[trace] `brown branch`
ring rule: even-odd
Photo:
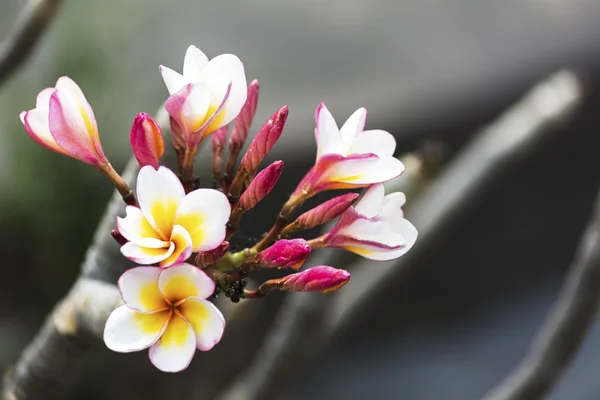
[[[575,259],[571,265],[557,301],[540,330],[527,355],[515,369],[495,388],[485,396],[483,400],[533,400],[543,398],[560,377],[575,355],[595,318],[600,301],[600,192],[596,201],[594,214],[581,239]]]
[[[63,0],[29,0],[25,8],[19,17],[15,26],[8,36],[0,45],[0,84],[25,61],[46,29],[52,22]]]

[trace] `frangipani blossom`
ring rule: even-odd
[[[164,267],[185,261],[193,252],[213,250],[223,242],[230,213],[230,205],[225,195],[214,189],[199,189],[186,194],[181,183],[175,174],[165,167],[159,167],[157,171],[151,166],[144,166],[139,173],[137,181],[137,196],[140,207],[127,206],[126,210],[127,216],[123,218],[117,217],[117,226],[120,234],[130,241],[121,247],[121,251],[126,257],[139,264],[150,264],[159,263]]]
[[[181,147],[195,147],[206,136],[218,129],[230,123],[240,112],[247,98],[247,86],[243,65],[237,56],[230,54],[222,54],[209,61],[206,55],[195,46],[190,46],[187,50],[184,61],[182,74],[164,66],[160,66],[160,72],[171,96],[167,100],[165,107],[171,117],[175,145]]]
[[[21,112],[20,118],[30,136],[41,145],[53,151],[76,159],[101,169],[109,165],[101,146],[95,117],[92,109],[78,85],[67,76],[59,78],[54,88],[46,88],[37,95],[36,108]]]
[[[106,323],[104,333],[104,341],[108,348],[117,352],[130,352],[148,349],[151,362],[159,369],[166,372],[177,372],[187,368],[197,348],[203,351],[209,350],[220,341],[225,327],[225,321],[221,312],[210,302],[205,299],[214,293],[215,284],[203,271],[189,264],[179,264],[167,269],[161,269],[154,267],[136,267],[125,272],[119,279],[118,285],[124,304],[113,310]]]
[[[343,125],[340,129],[329,111],[322,102],[315,112],[316,125],[315,134],[317,145],[317,153],[316,164],[299,185],[298,189],[312,194],[325,190],[362,187],[377,183],[384,182],[401,174],[404,169],[403,164],[397,159],[392,156],[396,146],[395,138],[388,132],[381,130],[364,130],[367,111],[363,107],[354,112]]]
[[[385,196],[383,184],[378,184],[370,187],[356,206],[348,209],[341,217],[333,229],[322,237],[325,247],[332,247],[343,248],[369,259],[378,260],[388,260],[398,258],[407,252],[415,243],[418,233],[415,227],[405,218],[401,208],[404,204],[406,199],[403,193],[393,193]]]

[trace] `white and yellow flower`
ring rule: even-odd
[[[214,189],[199,189],[186,194],[180,181],[174,173],[165,167],[159,167],[157,171],[151,166],[146,166],[140,169],[137,181],[137,197],[140,207],[128,206],[126,210],[127,216],[123,218],[117,217],[117,226],[122,236],[129,241],[121,247],[121,251],[126,257],[139,264],[151,264],[158,263],[164,267],[185,261],[193,252],[213,250],[218,247],[225,238],[226,226],[230,213],[230,205],[225,195]]]
[[[369,259],[378,260],[389,260],[397,258],[409,251],[416,241],[418,233],[415,227],[405,218],[401,207],[405,204],[406,198],[403,193],[397,192],[385,196],[383,184],[378,184],[370,187],[358,203],[344,212],[340,219],[330,231],[322,237],[320,242],[326,247],[343,248]]]
[[[217,56],[209,61],[206,55],[195,46],[190,46],[187,50],[184,61],[182,74],[164,66],[160,66],[160,72],[171,96],[166,100],[165,107],[175,124],[172,128],[175,143],[183,147],[197,146],[203,137],[228,124],[239,114],[247,98],[247,86],[243,65],[237,56],[230,54],[224,54]]]
[[[208,351],[220,341],[226,323],[222,314],[207,298],[214,293],[215,283],[201,270],[189,264],[179,264],[166,269],[151,267],[136,267],[125,272],[120,278],[118,284],[122,299],[124,303],[113,311],[106,322],[104,333],[104,340],[108,348],[117,352],[133,352],[149,348],[150,361],[159,369],[166,372],[177,372],[187,368],[197,350]]]

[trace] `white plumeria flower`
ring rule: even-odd
[[[370,187],[356,206],[349,208],[341,217],[332,230],[323,236],[325,247],[332,247],[343,248],[370,259],[377,260],[389,260],[397,258],[409,251],[416,241],[418,234],[416,229],[404,216],[402,208],[406,200],[404,193],[396,192],[385,196],[383,184],[378,184]]]
[[[187,145],[197,145],[202,138],[231,122],[240,112],[247,98],[247,86],[243,65],[237,56],[230,54],[224,54],[217,56],[209,61],[206,55],[195,46],[190,46],[187,50],[184,61],[182,74],[161,65],[160,71],[168,90],[171,95],[164,106],[176,124],[173,128],[176,139],[183,141]]]
[[[222,314],[207,298],[214,293],[215,283],[201,270],[191,264],[181,264],[165,269],[150,267],[136,267],[125,272],[119,279],[118,285],[124,304],[113,310],[106,323],[104,333],[104,340],[108,348],[114,351],[123,353],[138,351],[148,348],[151,362],[159,369],[166,372],[177,372],[187,368],[196,350],[208,351],[220,341],[226,323]]]
[[[317,153],[316,164],[298,188],[306,192],[313,193],[325,190],[362,187],[383,182],[398,176],[404,171],[404,165],[397,159],[393,157],[396,145],[394,137],[388,132],[381,130],[364,130],[367,112],[365,108],[360,108],[351,115],[340,129],[337,125],[335,119],[322,102],[315,112],[316,125],[315,134],[317,145]]]
[[[139,173],[137,181],[137,197],[140,207],[128,206],[126,210],[127,216],[123,218],[117,217],[117,227],[122,236],[129,241],[121,247],[121,251],[126,257],[139,264],[150,264],[159,263],[164,267],[184,261],[194,252],[212,250],[218,247],[225,238],[226,226],[230,213],[230,205],[225,195],[214,189],[199,189],[186,194],[180,181],[174,173],[165,167],[160,167],[157,171],[151,166],[144,166]]]

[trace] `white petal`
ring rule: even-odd
[[[332,115],[322,102],[317,109],[316,116],[317,116],[316,129],[318,131],[317,138],[317,159],[319,159],[322,155],[331,153],[338,154],[345,154],[345,147],[340,132]]]
[[[58,145],[52,136],[49,129],[49,111],[47,107],[45,108],[37,108],[26,112],[22,112],[20,116],[22,121],[23,122],[28,133],[36,142],[49,149],[62,154],[67,154],[67,152]]]
[[[388,259],[392,259],[397,258],[401,256],[410,250],[415,243],[418,236],[418,232],[416,228],[407,219],[404,219],[393,222],[392,228],[396,233],[401,235],[405,242],[405,246],[401,249],[390,252]]]
[[[188,132],[195,132],[202,128],[207,121],[218,107],[218,105],[216,105],[213,110],[211,90],[206,83],[195,83],[190,86],[187,92],[185,100],[182,105],[181,112],[181,119]]]
[[[185,55],[183,69],[183,74],[186,79],[190,82],[199,82],[201,75],[201,71],[205,68],[208,63],[208,59],[206,55],[199,49],[194,45],[188,47]]]
[[[169,68],[161,65],[159,68],[161,74],[167,88],[169,92],[169,94],[173,94],[177,92],[190,82],[184,78],[184,76]]]
[[[237,56],[230,54],[223,54],[212,59],[201,72],[200,81],[206,83],[210,89],[211,93],[211,108],[216,109],[221,103],[227,91],[227,87],[231,82],[231,88],[227,102],[222,112],[219,116],[219,125],[224,126],[233,120],[240,112],[246,100],[247,94],[247,86],[244,68],[242,63]]]
[[[97,129],[95,117],[91,106],[79,86],[71,79],[69,77],[63,76],[57,80],[55,88],[59,90],[66,90],[74,100],[78,107],[79,113],[86,121],[87,130],[94,130],[97,134]]]
[[[372,153],[381,154],[389,156],[392,156],[396,147],[396,142],[394,137],[388,132],[381,130],[370,130],[359,133],[356,137],[352,145],[348,150],[348,154],[359,154]]]
[[[152,248],[140,246],[131,242],[128,242],[122,246],[120,250],[125,257],[138,264],[147,265],[157,263],[169,257],[173,252],[175,247],[173,243],[169,243],[169,247],[165,248]]]
[[[388,219],[392,216],[396,216],[400,218],[404,218],[404,214],[402,208],[406,201],[406,196],[401,192],[395,192],[385,196],[385,197],[381,211],[379,214],[382,219]]]
[[[213,294],[215,286],[214,282],[200,269],[192,265],[186,263],[170,267],[161,271],[158,281],[159,289],[165,298],[174,303],[190,297],[195,297],[206,298]]]
[[[141,210],[148,221],[160,234],[160,239],[167,241],[171,236],[174,220],[178,205],[185,195],[184,188],[176,175],[170,170],[164,167],[160,167],[157,171],[151,166],[144,166],[139,173],[137,181],[137,195]]]
[[[54,90],[54,88],[46,88],[39,92],[39,93],[36,99],[36,108],[43,108],[48,109],[50,100],[50,98]]]
[[[192,240],[188,232],[184,228],[179,225],[174,225],[170,241],[174,245],[174,250],[172,254],[167,258],[161,261],[160,264],[161,267],[167,267],[171,265],[181,263],[187,260],[191,256],[192,252]]]
[[[340,229],[337,233],[338,235],[349,236],[361,241],[364,241],[374,243],[379,243],[387,247],[393,247],[405,245],[405,241],[403,237],[394,231],[386,221],[375,221],[364,219],[357,219],[351,224]]]
[[[158,288],[158,277],[160,273],[160,269],[155,267],[138,267],[125,271],[118,280],[118,287],[124,303],[130,308],[138,311],[144,313],[150,312],[167,307],[168,305]]]
[[[226,229],[226,224],[229,218],[231,208],[226,196],[222,193],[216,190],[210,189],[198,189],[187,194],[180,203],[175,219],[175,224],[180,225],[185,228],[192,238],[193,252],[212,250],[221,244],[225,237]]]
[[[196,344],[197,348],[203,351],[208,351],[219,342],[223,334],[225,326],[225,321],[222,314],[211,302],[198,298],[194,297],[188,299],[179,306],[179,309],[183,315],[192,326],[194,330],[196,338]]]
[[[352,146],[358,134],[364,130],[365,123],[367,114],[367,110],[364,108],[359,108],[350,116],[340,129],[340,133],[346,149],[350,149]],[[347,152],[347,154],[351,154],[353,152]]]
[[[169,316],[169,312],[161,312],[150,314],[142,314],[129,308],[125,305],[121,305],[114,310],[110,315],[106,323],[104,333],[104,341],[107,347],[112,350],[118,352],[127,352],[138,351],[149,347],[158,340],[165,328]]]
[[[156,248],[167,248],[170,246],[169,242],[161,239],[154,227],[152,227],[138,207],[130,206],[126,206],[126,218],[117,217],[117,227],[122,236],[133,243],[143,247]]]
[[[160,339],[152,345],[149,351],[149,356],[152,363],[160,370],[166,372],[177,372],[185,369],[191,361],[196,350],[196,340],[193,328],[189,323],[174,313]]]
[[[336,182],[342,182],[354,185],[363,185],[381,183],[396,177],[400,175],[404,170],[404,166],[401,161],[393,157],[384,155],[376,155],[379,157],[361,158],[353,159],[351,158],[335,163],[327,172],[325,179]]]
[[[384,189],[383,184],[375,184],[370,187],[364,194],[360,201],[356,204],[355,209],[358,213],[364,216],[369,218],[377,216],[381,212],[384,201]]]

